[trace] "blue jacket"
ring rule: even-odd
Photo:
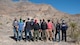
[[[19,31],[23,30],[24,23],[23,22],[19,22],[18,25],[18,30],[21,30]]]
[[[68,27],[66,23],[62,23],[61,28],[61,30],[67,30]]]

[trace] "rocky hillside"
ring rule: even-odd
[[[45,16],[45,19],[55,20],[53,21],[56,22],[56,19],[62,20],[63,19],[67,21],[65,22],[75,21],[73,22],[79,23],[79,21],[78,21],[80,18],[79,19],[80,15],[76,16],[78,15],[73,15],[75,16],[65,13],[61,12],[56,9],[50,5],[44,4],[36,4],[26,1],[27,2],[22,1],[18,2],[13,2],[10,0],[0,0],[0,16],[1,18],[5,16],[6,17],[4,18],[9,17],[11,21],[12,20],[14,19],[12,18],[17,17],[19,20],[20,17],[24,19],[28,18],[26,17],[34,18],[43,19]],[[2,19],[3,21],[5,20],[3,19]],[[7,19],[9,20],[8,18]],[[8,20],[6,20],[6,21],[7,21]]]

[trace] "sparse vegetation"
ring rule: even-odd
[[[71,28],[71,32],[70,37],[74,40],[72,41],[77,41],[77,39],[80,33],[80,32],[75,30],[77,30],[77,24],[73,22],[70,23]]]
[[[0,24],[1,25],[2,25],[1,21]]]
[[[11,22],[7,22],[6,24],[7,24]]]

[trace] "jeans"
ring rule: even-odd
[[[60,30],[58,31],[56,31],[55,36],[55,42],[56,40],[57,37],[56,37],[58,34],[58,41],[60,41]]]
[[[30,29],[27,29],[25,33],[26,40],[31,40],[32,37]]]
[[[32,28],[31,32],[32,38],[33,36],[34,28],[33,30]]]
[[[23,31],[22,30],[18,30],[17,40],[22,40],[22,33]]]
[[[17,33],[18,33],[16,28],[14,26],[14,31],[13,29],[14,33],[14,38],[17,38]]]

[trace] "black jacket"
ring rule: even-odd
[[[31,23],[30,26],[31,24],[31,29],[34,29],[34,22],[33,21],[29,22]]]
[[[56,30],[60,30],[61,28],[61,27],[60,23],[57,23],[56,26]]]
[[[39,30],[40,28],[39,24],[38,23],[34,23],[34,27],[33,25],[34,29],[35,30]]]
[[[41,28],[42,30],[46,30],[47,28],[47,23],[46,22],[42,22],[41,24]]]
[[[30,21],[27,21],[26,24],[25,29],[27,29],[31,30],[31,25]]]

